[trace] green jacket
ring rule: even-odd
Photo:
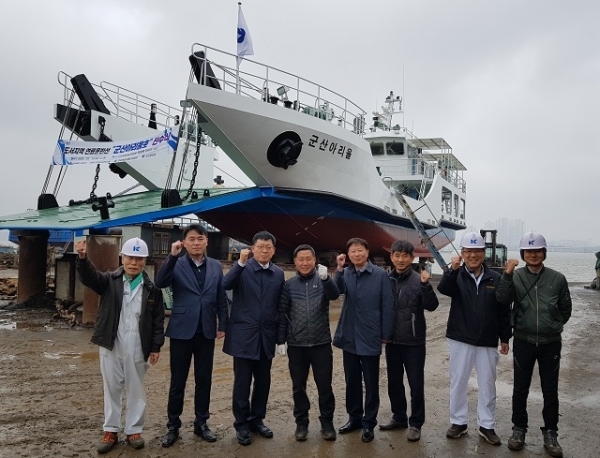
[[[504,273],[499,282],[496,293],[498,301],[514,301],[511,320],[514,338],[534,344],[545,344],[560,341],[564,324],[569,320],[572,310],[572,302],[566,278],[560,273],[544,266],[538,274],[533,274],[525,267],[518,269],[511,275]]]

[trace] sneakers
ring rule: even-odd
[[[447,430],[446,435],[447,438],[455,439],[458,438],[467,433],[467,425],[460,425],[452,424],[450,428]]]
[[[553,457],[561,458],[563,455],[562,447],[559,444],[557,440],[557,432],[554,430],[549,430],[547,429],[543,431],[543,435],[544,447],[549,455]]]
[[[479,427],[478,433],[480,437],[484,438],[487,442],[493,445],[500,445],[501,441],[500,437],[496,434],[494,429],[489,429],[481,427]]]
[[[514,426],[512,436],[508,440],[508,448],[512,450],[518,451],[523,449],[525,444],[525,436],[527,430],[516,426]]]
[[[322,425],[321,433],[324,440],[328,441],[332,441],[336,440],[337,436],[336,431],[331,420],[321,420],[321,427]]]
[[[109,432],[105,432],[102,440],[97,446],[97,453],[103,454],[108,452],[116,445],[118,441],[118,437],[117,433],[113,432]]]
[[[421,437],[421,433],[420,429],[412,426],[411,425],[408,429],[407,436],[406,436],[408,441],[413,442],[419,441]]]
[[[304,425],[297,425],[295,432],[295,440],[298,441],[305,441],[307,438],[308,431],[308,427]]]

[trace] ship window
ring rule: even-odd
[[[458,195],[455,194],[454,197],[454,206],[453,204],[454,212],[454,216],[458,217],[458,212],[459,208],[458,203],[459,199]]]
[[[387,144],[387,155],[403,155],[404,153],[404,144],[400,142],[393,142]]]
[[[451,214],[452,198],[452,192],[448,189],[444,187],[442,187],[442,197],[441,210],[447,214]]]
[[[153,248],[152,252],[153,256],[165,256],[169,254],[171,249],[171,245],[170,234],[168,233],[155,232],[153,235],[152,244]]]
[[[370,148],[371,146],[371,151],[373,156],[379,156],[384,154],[383,144],[377,143],[371,143]]]
[[[466,206],[465,199],[461,199],[460,201],[461,205],[460,210],[460,218],[464,220],[465,218],[465,214]]]

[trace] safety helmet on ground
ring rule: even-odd
[[[547,244],[546,240],[543,235],[540,234],[533,231],[528,232],[521,238],[519,246],[521,250],[528,250],[547,249]]]
[[[485,248],[485,242],[481,234],[474,232],[470,232],[465,234],[461,240],[460,245],[461,248],[466,248],[481,249]]]
[[[126,241],[123,245],[121,250],[121,254],[123,255],[139,257],[148,257],[148,248],[146,243],[141,239],[136,237]]]

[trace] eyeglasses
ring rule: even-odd
[[[274,247],[270,245],[257,245],[253,248],[257,251],[262,251],[266,252],[271,251]]]
[[[465,255],[477,255],[484,254],[485,252],[485,250],[481,249],[463,249],[462,252]]]

